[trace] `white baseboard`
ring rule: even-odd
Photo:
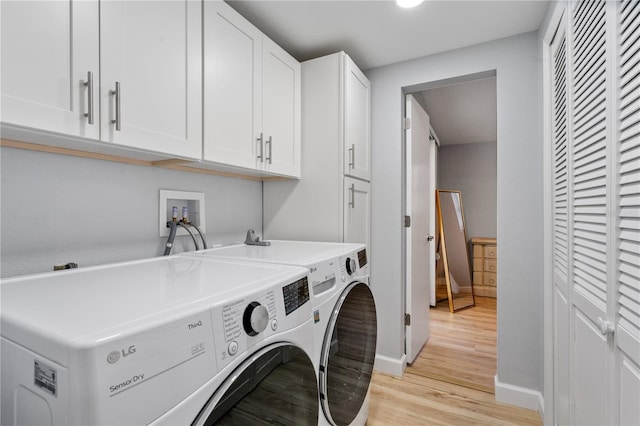
[[[374,369],[379,371],[399,377],[401,377],[406,367],[406,353],[399,359],[387,357],[382,355],[376,354]]]
[[[526,388],[500,382],[496,374],[494,378],[495,399],[500,402],[528,409],[537,411],[542,419],[544,418],[544,399],[541,392]]]

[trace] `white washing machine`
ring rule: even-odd
[[[9,279],[1,283],[1,350],[2,424],[108,425],[169,424],[315,424],[319,415],[316,371],[314,363],[312,308],[306,268],[218,259],[201,259],[172,256],[147,260]]]
[[[323,414],[319,419],[319,424],[342,425],[364,425],[368,416],[369,398],[369,388],[376,350],[377,326],[375,303],[369,287],[369,267],[365,245],[353,244],[272,240],[268,246],[248,245],[243,244],[219,247],[203,251],[184,253],[180,255],[201,258],[220,258],[237,259],[302,266],[308,269],[314,315],[314,335],[315,355],[314,360],[318,373],[320,400]]]

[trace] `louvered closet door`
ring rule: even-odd
[[[553,288],[554,330],[554,364],[558,367],[554,380],[554,392],[556,396],[555,414],[558,424],[568,424],[570,408],[569,397],[569,330],[568,245],[568,178],[568,150],[567,146],[568,134],[567,109],[567,53],[566,32],[563,25],[556,34],[551,45],[552,67],[552,135],[552,150],[553,238],[553,273],[554,284]]]
[[[616,345],[619,350],[618,366],[619,380],[619,416],[620,424],[640,424],[640,310],[640,4],[637,0],[623,1],[618,5],[619,57],[619,131],[619,142],[617,146],[619,158],[618,183],[619,223],[617,246],[619,257],[617,274],[618,278]]]
[[[554,424],[596,425],[613,424],[640,425],[640,0],[615,1],[587,0],[566,3],[566,20],[562,20],[550,47],[552,62],[552,172],[553,231],[554,374]]]
[[[599,323],[607,320],[608,254],[611,247],[608,231],[610,217],[607,213],[608,199],[610,192],[607,148],[610,141],[608,117],[611,113],[608,109],[607,72],[610,65],[607,60],[607,21],[606,0],[576,2],[571,7],[571,21],[573,40],[571,58],[572,75],[571,88],[571,123],[570,200],[572,212],[572,241],[570,253],[573,273],[572,279],[570,336],[573,335],[570,357],[573,369],[572,388],[573,400],[572,415],[573,423],[581,425],[602,425],[609,424],[610,415],[607,411],[607,400],[610,396],[607,380],[612,374],[613,358],[607,344],[607,335],[600,332]]]

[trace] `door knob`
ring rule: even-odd
[[[600,316],[597,321],[598,322],[598,326],[603,336],[604,335],[611,335],[615,332],[615,328],[608,320],[604,320]]]
[[[427,235],[427,237],[426,237],[428,242],[432,241],[434,238],[435,237],[431,235]]]

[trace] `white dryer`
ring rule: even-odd
[[[96,425],[250,423],[316,424],[318,415],[318,396],[312,333],[312,308],[306,268],[216,259],[174,257],[169,257],[9,279],[1,282],[2,424],[73,424]]]
[[[369,266],[365,245],[357,244],[272,240],[268,246],[247,245],[243,244],[219,247],[203,251],[184,253],[180,256],[203,258],[227,258],[303,266],[309,270],[314,319],[315,364],[318,372],[320,399],[323,414],[319,419],[319,424],[342,425],[364,425],[368,416],[369,390],[376,350],[377,324],[375,302],[369,287]]]

